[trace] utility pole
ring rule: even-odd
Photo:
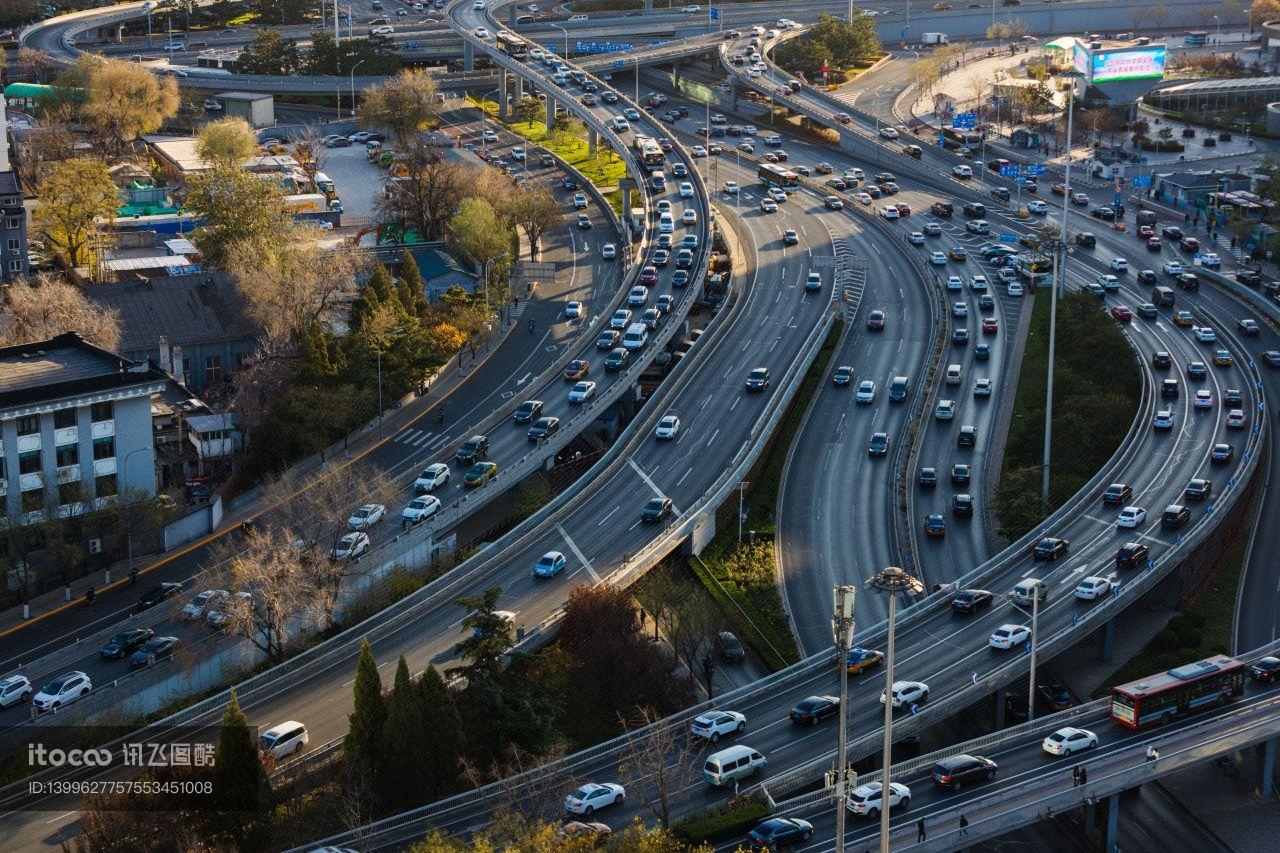
[[[1030,642],[1030,653],[1031,654],[1028,694],[1028,722],[1033,722],[1035,717],[1034,712],[1034,701],[1036,682],[1036,658],[1038,642],[1038,604],[1040,597],[1038,591],[1033,591],[1032,604],[1032,634]]]
[[[743,525],[745,518],[745,509],[744,502],[745,490],[750,484],[746,481],[741,481],[738,485],[739,491],[738,528],[737,540],[739,544],[742,542],[743,529]]]
[[[832,623],[840,668],[840,716],[838,732],[838,747],[835,783],[836,828],[835,853],[843,853],[844,849],[848,786],[847,748],[848,736],[848,654],[855,628],[854,609],[856,588],[849,585],[835,585],[834,590],[834,609]]]

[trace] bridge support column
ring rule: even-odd
[[[552,128],[555,118],[555,102],[551,97],[547,97],[546,103],[545,124],[548,131]]]
[[[672,63],[672,86],[678,90],[680,79],[680,75],[681,65],[678,59]]]
[[[463,69],[466,71],[474,71],[475,58],[474,53],[474,48],[469,41],[463,41]]]
[[[1003,690],[998,690],[995,695],[995,726],[998,731],[1006,727],[1006,713],[1007,691]]]
[[[588,128],[587,134],[588,148],[590,157],[595,157],[599,141],[598,134],[594,129]]]
[[[1120,791],[1107,798],[1107,809],[1104,850],[1116,850],[1120,807]]]
[[[507,70],[501,67],[498,70],[498,120],[505,121],[508,117],[509,89],[509,82]]]
[[[1111,663],[1113,658],[1114,634],[1114,618],[1105,623],[1101,640],[1102,645],[1101,654],[1102,661],[1106,663]]]
[[[729,75],[730,97],[730,106],[731,110],[736,110],[738,105],[738,96],[737,75]]]
[[[518,14],[518,4],[513,3],[508,7],[509,13],[509,19],[508,26],[513,29],[516,27]]]
[[[645,0],[645,11],[653,11],[654,6],[653,4],[653,0]]]
[[[1261,798],[1269,800],[1273,792],[1273,777],[1275,765],[1276,739],[1266,740],[1262,745],[1261,776],[1259,788]]]

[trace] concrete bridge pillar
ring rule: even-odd
[[[677,58],[672,64],[672,79],[673,87],[678,90],[680,79],[681,62]]]
[[[507,70],[499,66],[498,73],[498,116],[499,120],[506,121],[508,117],[509,89],[509,82]]]
[[[553,98],[548,97],[546,103],[545,124],[548,132],[554,123],[555,117],[555,102]]]
[[[1267,801],[1271,798],[1273,791],[1273,778],[1275,765],[1276,739],[1271,739],[1262,744],[1262,753],[1260,765],[1261,777],[1259,787],[1260,797]]]
[[[508,26],[513,29],[514,29],[517,23],[518,9],[518,4],[513,3],[508,7],[509,17]]]
[[[736,75],[730,75],[729,78],[731,110],[736,110],[738,105],[738,79]]]
[[[1114,636],[1114,627],[1115,629],[1114,618],[1107,621],[1104,626],[1101,638],[1101,660],[1106,663],[1111,663],[1113,658]]]
[[[1121,791],[1107,797],[1105,839],[1104,850],[1112,851],[1117,849],[1118,828]]]
[[[463,69],[466,71],[474,71],[475,59],[473,45],[467,41],[463,41]]]
[[[590,157],[595,157],[599,141],[598,132],[592,128],[588,128],[587,133],[587,138]]]
[[[654,6],[653,4],[653,0],[645,0],[645,11],[653,11]]]

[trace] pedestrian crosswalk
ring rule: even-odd
[[[418,429],[406,428],[396,435],[393,440],[402,444],[427,449],[431,449],[443,443],[447,439],[444,435]]]

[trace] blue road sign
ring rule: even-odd
[[[1026,172],[1028,176],[1038,177],[1039,176],[1043,176],[1045,172],[1044,166],[1040,164],[1032,164],[1027,167]]]
[[[1152,183],[1152,178],[1148,175],[1143,176],[1137,176],[1132,179],[1131,183],[1132,187],[1137,188],[1149,187]]]
[[[1122,194],[1119,192],[1114,193],[1114,206],[1117,207],[1121,206],[1123,202]]]
[[[953,129],[971,129],[976,127],[976,113],[957,113],[953,119]]]
[[[621,68],[625,67],[625,60],[614,60],[613,67],[617,68]]]
[[[713,22],[719,21],[720,17],[720,10],[712,6],[709,11],[710,11],[710,20]]]
[[[1148,163],[1148,158],[1145,156],[1141,156],[1140,159],[1140,164],[1144,165]]]
[[[998,238],[1002,241],[1015,241],[1017,238],[1016,234],[1010,233],[1002,233]]]
[[[1017,184],[1022,185],[1026,183],[1028,179],[1022,176],[1019,176],[1014,179],[1014,182]]]
[[[1002,177],[1011,178],[1015,178],[1018,174],[1018,167],[1012,164],[1000,166],[999,173]]]

